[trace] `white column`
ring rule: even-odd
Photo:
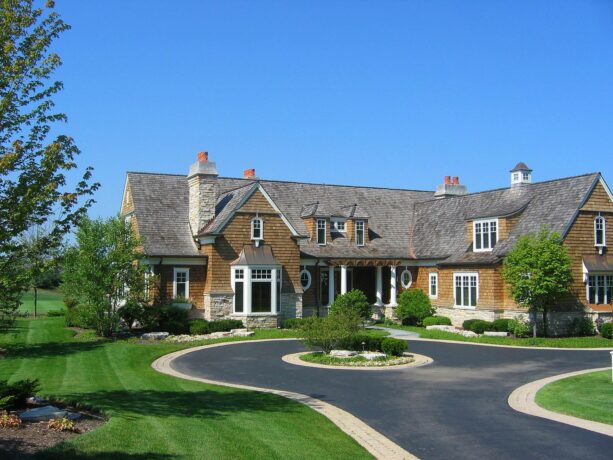
[[[382,279],[382,267],[377,265],[376,270],[376,301],[375,305],[380,306],[384,305],[383,304],[383,300],[382,294],[383,296]]]
[[[390,269],[391,269],[390,282],[390,300],[389,305],[392,306],[396,306],[397,304],[397,297],[396,274],[396,266],[391,266]]]
[[[272,269],[271,274],[272,275],[271,282],[271,307],[270,311],[276,313],[277,299],[277,271],[276,269]]]
[[[244,273],[243,297],[243,314],[247,314],[251,313],[251,268],[245,268]]]
[[[334,283],[335,285],[334,276],[334,266],[329,266],[328,269],[328,277],[329,281],[328,286],[328,301],[329,299],[328,305],[332,305],[334,301],[335,288]]]
[[[347,266],[345,265],[341,265],[341,294],[345,294],[347,291]]]

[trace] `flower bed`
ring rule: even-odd
[[[391,356],[387,356],[383,358],[374,359],[370,360],[359,354],[349,358],[341,358],[333,357],[322,352],[312,352],[300,356],[300,359],[304,361],[319,364],[333,366],[371,367],[385,367],[401,365],[412,363],[415,359],[411,356],[403,356],[397,357]]]

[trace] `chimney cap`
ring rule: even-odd
[[[208,152],[202,151],[197,154],[197,161],[190,166],[189,172],[187,178],[189,179],[195,176],[218,176],[218,174],[215,162],[208,161]]]
[[[206,151],[202,151],[197,154],[197,160],[200,162],[207,162],[208,160],[208,152]]]
[[[459,185],[459,176],[453,176],[452,180],[452,184],[455,185]]]

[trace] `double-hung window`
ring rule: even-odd
[[[602,216],[597,216],[594,221],[595,246],[600,247],[606,247],[606,219]]]
[[[189,298],[189,268],[175,268],[174,271],[173,294],[173,298],[181,298],[185,299]]]
[[[330,228],[337,232],[344,233],[346,232],[346,221],[342,219],[332,219],[331,222],[332,227]]]
[[[257,217],[251,220],[251,239],[254,240],[259,240],[263,239],[263,222],[261,218]]]
[[[364,221],[356,221],[355,224],[355,233],[356,243],[359,247],[364,245],[365,233],[365,225]]]
[[[438,296],[438,273],[430,273],[429,276],[429,296],[432,298],[437,298]]]
[[[320,245],[326,245],[326,236],[327,226],[326,219],[317,219],[317,243]]]
[[[268,313],[275,313],[280,310],[281,298],[281,269],[279,268],[256,266],[258,267],[241,266],[232,268],[232,285],[234,292],[233,312],[237,314]]]
[[[473,232],[474,238],[473,243],[474,251],[491,251],[494,247],[498,238],[498,219],[491,219],[489,220],[481,220],[473,222]]]
[[[476,307],[479,293],[478,290],[478,273],[454,273],[454,284],[455,288],[454,293],[455,306],[460,307]]]
[[[243,313],[244,309],[244,285],[245,281],[244,279],[245,273],[245,269],[234,269],[233,272],[234,298],[234,313]]]
[[[593,304],[610,304],[613,300],[613,274],[601,274],[597,275],[588,275],[588,303]]]

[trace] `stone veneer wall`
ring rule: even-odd
[[[206,293],[204,296],[204,318],[208,321],[215,321],[229,317],[232,313],[233,293]]]
[[[281,293],[281,310],[280,314],[283,319],[292,318],[302,318],[303,316],[302,293]]]
[[[232,319],[242,320],[244,326],[249,329],[264,328],[277,328],[279,320],[279,315],[275,314],[270,314],[265,313],[261,314],[254,314],[246,315],[234,314],[229,317]]]

